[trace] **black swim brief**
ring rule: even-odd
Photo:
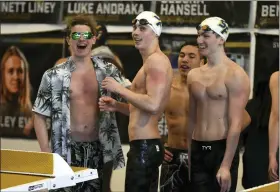
[[[217,173],[223,160],[226,148],[226,140],[208,141],[200,141],[192,140],[191,149],[191,180],[192,190],[198,192],[220,192],[220,186],[216,178]],[[231,175],[231,187],[230,192],[235,192],[237,183],[238,176],[239,156],[239,150],[237,149],[233,159],[230,171]]]
[[[171,162],[168,162],[164,161],[161,168],[160,185],[160,192],[183,192],[190,191],[190,184],[188,176],[188,152],[187,150],[183,150],[167,147],[165,147],[166,149],[167,150],[173,154],[173,158]]]
[[[135,140],[130,142],[130,149],[127,155],[128,158],[126,170],[125,189],[126,192],[157,192],[158,187],[158,183],[159,167],[162,163],[164,155],[164,149],[162,143],[160,139],[150,139],[146,140]]]

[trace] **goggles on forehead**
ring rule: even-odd
[[[208,32],[209,31],[214,31],[207,25],[202,25],[204,26],[199,25],[196,27],[197,31],[201,31],[200,30]]]
[[[142,25],[151,25],[146,19],[142,19],[138,20],[139,19],[136,19],[132,20],[132,25],[135,25],[139,20],[139,24]]]
[[[81,38],[82,35],[83,37],[83,38],[87,40],[92,38],[93,36],[94,35],[90,32],[74,32],[71,34],[71,38],[74,40],[77,40]]]

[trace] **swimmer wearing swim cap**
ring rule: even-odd
[[[201,22],[201,23],[197,28],[198,31],[205,31],[203,32],[211,31],[215,32],[217,34],[226,41],[228,37],[229,33],[229,28],[227,23],[226,22],[226,21],[219,17],[210,17]]]
[[[207,57],[207,63],[201,67],[194,69],[189,72],[187,80],[190,98],[188,133],[188,143],[191,184],[193,189],[197,192],[208,191],[231,192],[235,192],[236,188],[238,175],[239,155],[238,145],[240,133],[243,125],[243,120],[249,114],[245,111],[245,107],[248,101],[250,92],[250,85],[249,78],[243,68],[226,56],[224,46],[229,34],[229,27],[224,19],[217,17],[210,17],[201,22],[197,29],[198,36],[197,39],[200,55]]]
[[[129,115],[129,125],[128,129],[130,145],[130,149],[128,153],[128,157],[126,170],[125,189],[126,192],[141,192],[146,191],[153,192],[157,192],[158,187],[159,167],[162,164],[164,155],[164,149],[158,129],[158,121],[166,106],[169,99],[173,74],[171,64],[169,58],[160,50],[158,37],[161,35],[162,25],[160,18],[155,13],[148,11],[144,11],[135,18],[132,23],[133,26],[132,37],[135,43],[135,46],[139,51],[142,57],[143,65],[135,76],[130,89],[123,88],[113,78],[105,78],[101,86],[109,91],[117,94],[124,98],[130,104],[120,103],[108,97],[100,99],[100,110],[109,111],[117,111]]]

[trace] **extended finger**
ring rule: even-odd
[[[228,181],[228,186],[227,191],[229,192],[231,188],[231,180]]]
[[[104,100],[106,102],[111,101],[113,99],[110,97],[104,97],[103,101]]]
[[[226,192],[228,188],[228,182],[225,180],[221,179],[221,186],[220,184],[221,188],[221,192]]]
[[[107,77],[102,81],[109,82],[112,80],[112,77]]]
[[[269,169],[269,173],[268,176],[269,174],[269,179],[270,181],[274,181],[274,177],[273,170],[271,169]]]
[[[273,180],[273,181],[277,181],[278,179],[278,175],[274,169],[271,171],[271,176]]]
[[[217,180],[220,186],[221,186],[221,178],[220,174],[217,174],[216,177]]]
[[[98,100],[99,103],[104,103],[104,98],[99,98],[99,102]]]
[[[173,159],[171,157],[166,154],[164,156],[164,160],[168,162],[169,162]]]
[[[168,155],[173,157],[173,154],[169,151],[165,149],[165,153],[168,154]]]

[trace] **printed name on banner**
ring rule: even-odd
[[[141,3],[127,2],[129,3],[119,2],[77,2],[73,3],[68,3],[67,8],[67,14],[98,14],[105,15],[103,14],[114,15],[136,15],[143,11],[144,11],[144,5]]]
[[[207,7],[205,3],[204,5],[204,1],[162,1],[160,5],[160,15],[168,15],[173,16],[171,15],[182,16],[209,16],[209,12],[207,11]]]
[[[279,15],[279,5],[262,5],[261,10],[261,17],[278,17]]]
[[[43,2],[45,1],[39,2],[22,2],[24,1],[10,2],[6,1],[4,2],[0,2],[0,12],[3,13],[40,13],[47,14],[54,13],[56,2]]]

